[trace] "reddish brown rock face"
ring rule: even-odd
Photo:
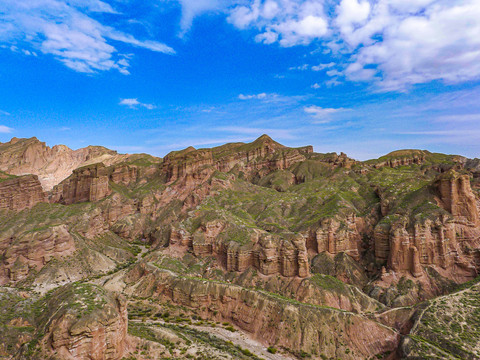
[[[419,150],[401,150],[399,151],[395,151],[385,156],[386,159],[375,164],[374,165],[375,168],[390,167],[394,168],[401,166],[407,166],[415,164],[419,165],[424,163],[426,158],[426,152]]]
[[[82,202],[94,202],[102,199],[109,195],[111,192],[109,185],[109,177],[105,167],[103,164],[95,164],[93,165],[77,169],[76,169],[70,177],[54,188],[51,197],[52,202],[61,203],[67,205]]]
[[[25,139],[20,139],[14,138],[9,142],[0,144],[0,170],[16,175],[32,174],[37,175],[45,191],[50,191],[53,187],[71,174],[73,170],[85,163],[98,159],[98,162],[116,155],[116,152],[102,147],[89,146],[75,151],[63,145],[58,145],[51,148],[44,143],[35,138]]]
[[[456,222],[471,225],[476,225],[478,222],[478,212],[476,199],[471,189],[469,176],[465,175],[458,175],[452,172],[449,176],[442,177],[437,183],[437,188],[440,195],[440,205],[455,217]]]
[[[394,350],[400,339],[398,333],[373,321],[349,312],[343,312],[329,308],[318,308],[310,305],[294,304],[283,301],[264,293],[229,284],[189,279],[177,279],[166,273],[154,268],[146,268],[140,265],[130,271],[128,281],[139,281],[140,285],[135,290],[138,295],[163,301],[169,300],[176,304],[195,309],[205,318],[220,321],[228,321],[251,334],[254,338],[268,344],[273,344],[294,350],[305,350],[332,357],[341,352],[343,359],[369,358],[375,354]],[[349,351],[345,352],[343,347],[351,349],[355,354]],[[334,339],[342,338],[341,344]]]
[[[130,166],[126,165],[127,166],[116,166],[110,176],[111,181],[115,183],[120,184],[127,186],[134,182],[138,179],[138,168],[134,166]]]
[[[102,295],[103,305],[95,309],[90,313],[86,313],[81,310],[68,308],[68,301],[79,301],[68,297],[57,309],[51,308],[54,313],[46,328],[46,334],[42,340],[42,352],[47,356],[55,355],[60,358],[67,360],[119,360],[126,354],[128,321],[126,303],[126,299],[120,295],[106,294]],[[62,293],[58,296],[62,299]]]
[[[18,211],[33,207],[38,203],[47,201],[46,195],[43,190],[37,176],[33,175],[25,175],[27,176],[22,176],[4,180],[0,180],[0,209],[4,209]]]
[[[4,284],[10,281],[18,281],[26,278],[32,269],[38,271],[48,262],[52,259],[60,259],[68,256],[74,253],[75,249],[75,244],[73,239],[66,229],[66,226],[61,225],[38,232],[24,234],[17,238],[4,239],[0,240],[0,253],[3,260],[0,264],[0,284]]]
[[[333,255],[344,252],[358,260],[359,258],[359,252],[358,250],[361,239],[361,234],[357,226],[356,215],[351,215],[345,219],[344,224],[341,229],[340,223],[334,219],[326,219],[321,225],[311,236],[314,240],[313,240],[316,245],[316,252],[320,253],[325,251]]]
[[[377,226],[374,233],[376,258],[381,261],[388,260],[388,268],[399,272],[410,272],[413,276],[418,277],[423,273],[422,267],[433,265],[445,270],[447,274],[463,273],[471,276],[475,275],[474,264],[475,259],[465,253],[465,247],[474,246],[478,238],[478,211],[476,198],[471,189],[469,177],[452,171],[441,176],[434,186],[439,195],[437,199],[438,204],[451,214],[451,218],[446,214],[434,219],[427,219],[420,223],[416,223],[409,226],[408,221],[404,218],[397,221],[389,228],[385,226]]]
[[[170,243],[184,245],[192,248],[193,253],[197,256],[203,256],[216,255],[228,271],[244,272],[250,265],[265,275],[273,275],[278,274],[290,277],[305,277],[309,275],[309,265],[305,239],[301,234],[288,239],[284,239],[265,233],[252,233],[244,245],[219,237],[225,227],[225,223],[214,221],[201,226],[192,236],[187,235],[185,231],[172,230],[170,234]]]
[[[434,222],[428,220],[423,224],[415,224],[414,229],[409,231],[406,227],[405,223],[395,223],[387,233],[379,230],[375,231],[375,236],[377,251],[376,250],[377,259],[385,259],[385,254],[387,254],[388,264],[389,269],[400,272],[404,271],[409,272],[416,277],[422,275],[422,266],[434,265],[444,269],[448,269],[452,270],[455,263],[459,261],[459,257],[463,252],[456,238],[456,228],[458,225],[446,219]],[[383,246],[388,242],[387,247]]]
[[[210,149],[205,149],[197,150],[191,147],[181,151],[169,153],[164,159],[163,164],[163,172],[166,174],[167,182],[173,182],[179,179],[187,179],[189,183],[197,183],[210,174],[204,172],[207,166],[222,172],[227,172],[236,167],[247,176],[250,177],[256,174],[263,176],[273,171],[285,169],[298,162],[305,160],[305,155],[314,151],[311,146],[295,149],[286,147],[277,143],[267,136],[262,136],[253,143],[244,146],[240,146],[234,151],[229,150],[228,145],[216,149],[215,153]],[[205,176],[201,176],[203,172]],[[200,180],[195,182],[196,179]]]

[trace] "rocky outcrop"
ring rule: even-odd
[[[359,258],[359,247],[361,240],[361,235],[359,230],[357,227],[357,217],[353,214],[348,216],[341,222],[329,217],[321,222],[320,227],[310,233],[309,244],[313,244],[314,250],[318,253],[327,252],[330,254],[335,255],[339,253],[345,253],[358,260]]]
[[[213,155],[211,150],[197,150],[192,147],[190,147],[184,150],[167,154],[163,160],[163,171],[166,175],[167,182],[173,182],[180,178],[195,174],[199,172],[200,168],[213,165]]]
[[[100,162],[115,156],[116,152],[103,147],[91,146],[77,150],[73,150],[63,145],[57,145],[51,148],[34,137],[29,139],[24,139],[12,138],[12,140],[6,143],[0,143],[0,170],[4,171],[10,174],[19,175],[32,174],[37,175],[45,191],[49,191],[56,185],[69,176],[73,170],[85,164],[93,162]]]
[[[114,166],[111,174],[110,175],[110,180],[117,184],[121,184],[127,186],[137,181],[139,174],[138,167],[134,166],[126,165],[122,165],[124,166],[118,165],[120,166]]]
[[[11,281],[15,282],[26,278],[32,269],[39,270],[52,259],[59,259],[69,256],[75,252],[75,243],[72,237],[68,232],[65,225],[61,225],[39,231],[26,233],[19,236],[0,240],[0,257],[2,260],[0,264],[0,284],[2,285]]]
[[[428,152],[420,150],[398,150],[400,151],[395,151],[388,154],[383,157],[379,158],[377,162],[372,166],[375,168],[389,167],[393,168],[401,166],[407,166],[415,164],[418,165],[422,164],[425,162]]]
[[[266,344],[289,349],[296,352],[301,351],[316,356],[337,357],[341,354],[342,359],[367,358],[392,351],[396,348],[400,338],[398,333],[376,322],[355,314],[330,308],[307,305],[270,295],[266,292],[252,290],[238,286],[219,282],[176,277],[168,273],[147,265],[140,265],[127,275],[127,282],[135,286],[135,293],[139,296],[157,299],[161,301],[171,301],[176,304],[193,309],[204,318],[220,321],[227,321],[232,323]]]
[[[109,184],[109,175],[107,170],[103,164],[99,163],[76,169],[71,176],[55,187],[52,192],[51,199],[52,202],[59,203],[67,205],[82,202],[94,202],[102,199],[109,195],[111,191]]]
[[[262,232],[244,233],[240,239],[233,240],[228,230],[224,231],[226,224],[220,221],[212,221],[202,225],[191,236],[183,230],[172,230],[170,234],[170,243],[191,246],[193,253],[197,256],[206,256],[213,255],[217,256],[228,271],[235,271],[242,272],[251,266],[264,275],[273,275],[278,274],[289,277],[295,276],[304,277],[309,276],[309,265],[305,239],[302,235],[278,236]]]
[[[430,265],[437,265],[445,269],[453,265],[459,249],[455,239],[454,224],[445,223],[435,224],[428,220],[422,225],[416,223],[413,234],[410,235],[406,229],[401,224],[397,224],[391,229],[390,236],[390,254],[388,263],[390,268],[396,271],[410,271],[412,275],[417,277],[422,274],[422,270],[421,265],[425,266]]]
[[[25,175],[27,176],[13,177],[1,180],[0,181],[0,209],[4,209],[18,211],[30,208],[41,202],[46,202],[47,198],[38,179],[38,177],[34,175]]]
[[[470,267],[464,263],[462,256],[463,252],[461,247],[457,240],[456,231],[457,225],[451,221],[448,217],[443,217],[435,221],[427,220],[422,224],[418,223],[414,225],[413,230],[410,230],[405,221],[400,221],[392,225],[388,230],[384,227],[377,227],[375,234],[375,242],[376,256],[379,261],[387,261],[389,269],[400,272],[410,272],[413,276],[417,277],[423,274],[422,267],[433,265],[443,269],[453,270],[455,264],[467,269]],[[469,272],[475,273],[474,268],[470,268]]]
[[[309,275],[309,268],[308,257],[304,237],[300,235],[294,236],[289,239],[279,239],[271,235],[263,235],[254,247],[253,254],[253,265],[263,274],[267,275],[280,274],[284,276],[296,276],[305,277]]]
[[[470,179],[468,175],[461,175],[452,170],[441,176],[435,184],[439,194],[439,205],[453,215],[456,222],[474,226],[478,224],[478,212],[476,199],[470,186]]]
[[[40,343],[42,358],[48,358],[52,357],[67,360],[120,360],[126,353],[128,318],[125,298],[120,295],[115,295],[97,286],[86,284],[71,284],[56,290],[45,304],[45,311],[40,320],[42,326],[46,331]]]
[[[469,177],[465,175],[461,175],[452,170],[444,174],[434,183],[433,188],[438,193],[437,203],[452,215],[442,214],[430,214],[429,218],[413,223],[405,217],[392,217],[393,221],[389,223],[385,221],[376,226],[374,234],[376,259],[380,261],[388,261],[388,267],[395,271],[406,271],[417,277],[421,276],[423,272],[422,267],[433,265],[453,273],[455,265],[472,276],[476,274],[475,265],[475,259],[465,254],[465,248],[475,244],[479,234],[477,201],[471,189]]]

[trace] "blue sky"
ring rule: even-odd
[[[158,0],[154,1],[126,0],[0,0],[0,142],[6,142],[12,137],[37,137],[50,145],[65,144],[73,148],[91,145],[103,145],[121,152],[145,152],[159,156],[188,146],[209,147],[233,141],[250,141],[264,133],[289,146],[313,145],[317,152],[342,152],[359,159],[373,158],[400,148],[416,148],[480,158],[480,0]]]

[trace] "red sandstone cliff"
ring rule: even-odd
[[[413,276],[418,277],[422,275],[424,266],[436,266],[451,273],[451,277],[462,276],[474,276],[476,272],[474,264],[475,260],[465,249],[478,246],[480,234],[478,226],[478,215],[477,200],[471,189],[469,177],[465,175],[460,175],[453,170],[440,176],[433,186],[438,195],[436,199],[439,205],[449,213],[441,215],[412,224],[410,220],[405,217],[400,216],[390,225],[382,223],[377,226],[374,233],[376,258],[380,261],[387,261],[390,269],[401,272],[410,272]]]
[[[73,254],[75,250],[75,243],[72,237],[68,232],[65,225],[60,225],[40,231],[26,233],[19,236],[14,235],[10,238],[0,239],[0,258],[2,259],[0,263],[0,286],[11,281],[17,282],[26,278],[31,270],[40,271],[44,265],[52,259],[60,259]]]
[[[256,174],[263,176],[274,170],[286,169],[293,164],[305,160],[305,154],[313,152],[312,146],[296,149],[292,148],[288,148],[273,141],[270,137],[263,135],[251,144],[229,144],[211,149],[203,149],[197,150],[191,147],[181,151],[173,152],[165,156],[163,163],[163,172],[166,174],[167,182],[173,182],[180,178],[191,177],[195,178],[201,170],[210,167],[222,172],[227,172],[235,168],[248,176]]]
[[[47,197],[42,188],[37,176],[33,175],[26,175],[24,176],[15,177],[4,179],[0,179],[0,209],[5,209],[17,211],[23,210],[32,207],[38,203],[47,201]]]
[[[81,202],[94,202],[102,199],[109,195],[111,192],[109,185],[109,178],[108,173],[104,165],[98,163],[74,170],[72,175],[54,188],[51,197],[51,201],[68,205],[71,204]]]

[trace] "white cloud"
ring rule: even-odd
[[[150,40],[141,41],[130,35],[105,25],[94,19],[90,13],[104,13],[115,14],[114,9],[108,4],[99,0],[76,0],[72,1],[60,0],[39,0],[31,1],[1,0],[2,6],[2,25],[0,25],[0,41],[11,44],[22,43],[32,48],[21,50],[26,54],[36,55],[35,50],[52,55],[67,66],[75,71],[89,73],[114,69],[128,75],[129,62],[118,53],[116,48],[107,40],[112,40],[162,53],[173,54],[175,50],[162,43]],[[12,44],[12,51],[18,51],[16,46]]]
[[[326,123],[330,121],[329,116],[336,113],[345,111],[348,109],[342,108],[325,108],[314,105],[310,105],[312,106],[305,106],[304,108],[304,112],[319,120],[315,122],[318,123]]]
[[[299,66],[290,67],[289,70],[297,70],[304,71],[309,69],[310,65],[308,64],[304,64]]]
[[[354,22],[354,15],[344,15],[344,8],[338,7],[337,25],[339,25],[340,35],[352,52],[351,63],[344,72],[349,80],[374,81],[383,90],[404,90],[415,84],[427,83],[436,80],[440,80],[446,83],[457,83],[480,78],[480,0],[410,0],[406,1],[394,0],[378,0],[373,2],[368,18],[364,18],[369,7],[362,2],[362,10],[358,12]],[[343,0],[342,3],[358,3],[354,0]]]
[[[330,68],[336,65],[335,64],[334,62],[333,62],[329,62],[331,63],[324,64],[320,64],[316,66],[312,66],[312,70],[315,71],[321,71],[325,69]]]
[[[125,98],[127,99],[123,99],[118,103],[121,105],[126,106],[132,109],[135,109],[140,106],[140,107],[144,107],[149,110],[155,109],[156,107],[155,105],[151,104],[143,103],[139,102],[137,98]]]
[[[10,113],[2,110],[0,110],[0,115],[8,116],[12,115]]]
[[[302,44],[306,45],[317,39],[324,37],[327,33],[328,29],[328,25],[327,18],[324,12],[323,4],[323,0],[268,0],[264,1],[256,0],[247,4],[237,5],[233,7],[228,18],[229,22],[239,29],[245,29],[251,27],[256,28],[260,33],[255,37],[255,41],[270,44],[277,42],[282,46],[287,47]]]
[[[0,133],[9,133],[13,132],[14,129],[6,126],[4,125],[0,125]]]
[[[336,19],[336,23],[340,28],[341,32],[346,33],[350,33],[354,31],[356,25],[361,24],[365,22],[369,16],[371,7],[369,2],[365,0],[359,2],[358,0],[342,0],[340,4],[337,8],[338,15]]]
[[[414,85],[438,80],[451,84],[480,79],[480,0],[341,0],[335,7],[335,2],[323,0],[253,0],[239,2],[230,8],[228,21],[239,29],[247,29],[256,31],[255,40],[266,44],[276,43],[283,46],[305,45],[317,41],[321,50],[314,54],[327,53],[329,49],[334,57],[340,58],[338,73],[330,76],[345,76],[347,80],[372,82],[382,91],[403,91]],[[325,63],[311,68],[315,71],[325,70]],[[290,69],[302,69],[302,65]]]
[[[249,100],[254,99],[261,100],[266,99],[268,95],[265,93],[260,93],[258,94],[247,95],[241,94],[237,97],[241,100]]]
[[[226,3],[219,0],[178,0],[182,7],[182,17],[180,23],[181,30],[180,35],[181,36],[185,35],[190,29],[192,25],[193,21],[195,17],[211,11],[215,11],[223,9]]]
[[[311,85],[311,88],[316,89],[318,89],[322,86],[317,83],[315,83]]]

